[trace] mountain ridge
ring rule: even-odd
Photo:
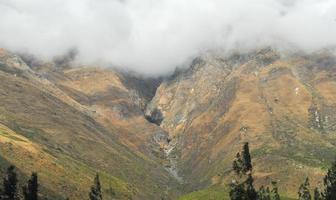
[[[335,106],[332,100],[335,89],[334,83],[335,57],[327,51],[323,51],[311,54],[286,54],[270,48],[266,48],[241,55],[233,54],[227,57],[207,56],[195,60],[192,66],[174,79],[163,83],[158,89],[157,94],[149,105],[147,111],[148,115],[153,111],[162,113],[162,121],[160,125],[169,132],[171,137],[177,141],[177,155],[180,160],[178,164],[181,173],[191,185],[191,190],[213,184],[230,182],[230,177],[227,172],[231,167],[231,161],[244,142],[249,142],[252,146],[252,154],[257,158],[254,160],[256,167],[257,185],[267,185],[273,179],[279,182],[280,191],[292,197],[296,197],[297,187],[303,180],[299,178],[293,180],[292,173],[311,177],[313,185],[321,184],[323,169],[333,160],[335,148],[334,143],[334,113]],[[281,169],[277,168],[277,163],[287,163],[287,167]]]
[[[94,66],[74,67],[69,63],[38,62],[3,50],[0,51],[0,77],[3,84],[0,85],[0,141],[3,154],[0,158],[16,165],[25,176],[35,169],[40,173],[44,196],[51,192],[58,198],[85,199],[91,182],[96,172],[102,173],[104,199],[174,199],[181,194],[211,187],[223,186],[223,191],[232,178],[231,163],[236,153],[244,142],[250,142],[257,186],[270,184],[271,180],[278,181],[280,192],[289,197],[295,197],[299,185],[306,176],[310,176],[312,186],[321,185],[321,178],[334,156],[336,123],[335,86],[336,61],[334,55],[326,50],[309,54],[281,52],[271,48],[267,48],[241,53],[208,53],[196,58],[189,67],[177,70],[173,75],[162,78],[146,78],[126,72]],[[54,172],[43,169],[48,165]],[[278,163],[284,163],[283,168],[279,168]],[[111,188],[117,192],[115,197]]]
[[[152,145],[159,150],[159,144],[152,139],[153,134],[165,135],[164,131],[153,126],[144,119],[140,119],[136,113],[131,122],[147,123],[147,126],[137,126],[144,130],[141,135],[135,134],[135,128],[129,129],[129,123],[121,118],[123,112],[102,109],[102,113],[92,110],[92,105],[86,105],[72,97],[73,94],[79,94],[79,97],[89,97],[88,93],[82,96],[74,89],[72,93],[67,93],[60,89],[59,85],[71,80],[64,75],[62,71],[52,71],[48,76],[55,76],[51,80],[61,82],[51,82],[40,75],[27,68],[28,72],[16,71],[10,74],[2,69],[17,68],[13,64],[24,62],[17,57],[11,60],[12,54],[3,52],[6,59],[1,60],[1,80],[6,84],[1,84],[2,97],[1,116],[1,124],[7,126],[16,133],[25,137],[41,146],[41,150],[53,157],[58,166],[68,171],[58,172],[57,170],[48,177],[44,175],[49,172],[40,167],[40,163],[29,163],[31,170],[37,170],[41,177],[42,184],[46,185],[55,184],[56,187],[50,187],[65,198],[67,194],[71,198],[75,199],[88,197],[82,192],[89,189],[90,180],[94,177],[95,170],[103,174],[103,180],[106,191],[111,184],[115,186],[118,198],[131,198],[140,199],[157,195],[157,191],[164,191],[167,184],[172,181],[165,169],[158,164],[159,158],[152,155]],[[115,105],[123,109],[128,106],[132,106],[133,102],[129,100],[128,91],[124,89],[124,94],[117,101],[121,102]],[[8,155],[3,155],[20,169],[24,168],[22,163]],[[104,101],[95,104],[95,106],[104,108]],[[31,158],[22,155],[21,159],[26,160]],[[105,199],[113,198],[107,192]],[[109,114],[117,115],[109,120]],[[145,172],[153,175],[144,176]],[[61,74],[63,79],[57,79]],[[69,177],[75,179],[70,182]],[[70,173],[79,174],[74,176]],[[73,189],[65,189],[69,187]]]

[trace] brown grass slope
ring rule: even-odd
[[[171,79],[164,82],[158,89],[146,112],[149,115],[158,109],[163,115],[161,127],[168,131],[173,141],[177,142],[175,153],[178,158],[179,174],[184,177],[184,181],[190,190],[207,187],[212,184],[227,183],[231,180],[230,176],[231,163],[235,154],[240,150],[244,142],[250,142],[257,185],[270,184],[271,180],[275,180],[279,182],[281,192],[292,197],[296,196],[297,188],[306,176],[310,177],[313,186],[320,185],[326,168],[335,156],[336,152],[336,113],[336,87],[335,80],[336,64],[335,57],[326,51],[318,52],[308,55],[302,54],[280,53],[272,49],[264,49],[244,54],[233,54],[229,57],[218,54],[207,54],[195,60],[190,68],[177,74]]]
[[[72,71],[64,72],[60,69],[51,67],[52,70],[41,73],[34,71],[17,56],[2,50],[0,54],[0,118],[1,130],[0,137],[2,157],[11,163],[16,165],[20,171],[27,175],[36,170],[41,178],[41,184],[49,190],[60,196],[72,199],[86,199],[89,188],[95,173],[100,171],[104,188],[105,199],[112,199],[111,187],[116,193],[116,199],[156,199],[170,191],[169,184],[174,182],[169,175],[159,163],[161,159],[155,156],[155,149],[159,152],[161,140],[165,138],[165,132],[159,128],[148,123],[135,112],[134,116],[126,116],[122,115],[124,107],[135,106],[130,110],[140,110],[133,101],[128,92],[112,71],[109,77],[95,77],[95,72],[99,73],[99,69],[83,69],[77,74],[88,73],[91,81],[87,79],[83,82],[73,80]],[[117,93],[116,98],[108,99]],[[154,152],[150,150],[153,145]]]

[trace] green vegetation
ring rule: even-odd
[[[246,175],[246,166],[249,166],[251,168],[247,172],[247,178],[244,182],[240,183],[234,180],[235,181],[229,185],[231,186],[230,193],[230,199],[233,200],[280,200],[280,196],[278,193],[278,189],[276,185],[276,182],[272,182],[274,188],[270,191],[262,186],[258,192],[258,195],[255,195],[255,190],[253,186],[252,168],[251,161],[251,156],[250,158],[248,143],[245,143],[243,150],[243,158],[242,160],[239,152],[233,162],[233,169],[240,178],[244,175]],[[336,159],[328,171],[324,179],[324,186],[325,188],[323,193],[321,193],[319,188],[315,188],[314,193],[314,200],[336,200]],[[307,177],[304,183],[300,185],[298,192],[298,196],[299,200],[311,200],[312,198],[310,191],[310,187],[309,178]]]
[[[324,196],[325,200],[335,200],[336,198],[336,159],[329,170],[328,170],[327,174],[324,179],[324,184],[325,188],[323,196]]]
[[[197,191],[181,196],[178,200],[230,200],[229,193],[229,189],[228,187],[220,186],[213,186],[206,189],[201,190]]]
[[[262,186],[259,191],[256,191],[253,184],[254,180],[252,176],[252,172],[253,167],[252,166],[251,157],[249,149],[249,144],[246,142],[243,147],[242,153],[238,152],[236,157],[233,163],[233,169],[238,176],[236,180],[233,180],[230,184],[230,192],[229,192],[231,200],[280,200],[280,195],[278,194],[278,190],[276,182],[272,182],[273,187],[271,191],[268,187],[266,189]],[[240,155],[243,155],[241,159]],[[243,179],[243,181],[240,180]]]
[[[26,185],[22,187],[22,196],[18,190],[18,186],[19,184],[17,172],[15,166],[12,165],[7,168],[7,170],[3,179],[3,190],[0,190],[0,199],[7,200],[21,200],[22,198],[21,197],[23,196],[23,200],[38,200],[38,186],[39,188],[37,173],[33,172],[31,177],[28,181]]]
[[[237,153],[232,166],[233,170],[237,176],[237,180],[233,180],[229,185],[230,187],[223,186],[219,185],[214,185],[208,188],[187,194],[180,197],[179,200],[293,200],[295,199],[282,196],[280,197],[278,190],[277,183],[273,181],[272,184],[272,190],[268,187],[261,186],[257,192],[255,189],[253,183],[252,169],[251,158],[249,151],[248,143],[245,143],[242,153],[239,152]],[[305,182],[299,187],[298,194],[298,200],[336,200],[336,160],[329,170],[327,174],[324,179],[325,190],[324,190],[323,194],[318,187],[314,189],[314,196],[311,195],[309,186],[310,188],[309,178],[306,178]],[[246,170],[248,165],[250,170]],[[243,157],[240,155],[244,155]]]
[[[237,153],[232,166],[234,171],[238,178],[229,184],[230,187],[220,185],[215,185],[205,189],[197,191],[181,196],[178,200],[186,200],[190,199],[197,200],[262,200],[292,200],[291,198],[283,197],[280,198],[276,182],[272,182],[272,188],[262,186],[259,190],[255,190],[253,176],[251,156],[249,149],[249,144],[245,143],[242,151]],[[320,192],[320,188],[315,188],[313,197],[311,194],[309,186],[310,186],[308,177],[300,187],[298,193],[299,200],[335,200],[336,180],[336,160],[330,169],[324,179],[325,188],[324,192]],[[121,191],[121,189],[117,187],[124,184],[122,183],[115,185],[116,180],[111,177],[102,171],[102,180],[108,187],[103,188],[98,173],[96,175],[88,197],[91,200],[103,200],[103,194],[107,194],[109,196],[116,196],[116,191]],[[10,166],[7,170],[4,179],[2,196],[7,198],[9,200],[16,199],[20,196],[17,188],[18,182],[18,178],[16,173],[15,166]],[[38,179],[36,173],[32,173],[31,177],[23,188],[23,192],[22,192],[24,200],[38,200]],[[82,163],[68,160],[70,161],[66,161],[67,165],[71,164],[74,170],[91,176],[94,170]],[[131,189],[126,183],[122,190],[126,191],[130,191]],[[64,156],[63,159],[59,159],[59,161],[66,160]],[[67,159],[72,159],[69,156]]]
[[[18,183],[17,175],[15,169],[15,168],[12,164],[7,170],[6,174],[3,180],[3,191],[2,196],[4,199],[13,200],[17,198],[17,181]]]
[[[233,168],[233,169],[236,173],[236,174],[240,176],[247,173],[252,171],[251,154],[250,156],[249,145],[248,143],[245,143],[243,149],[242,153],[238,152],[236,155],[236,157],[232,164]]]
[[[329,168],[330,162],[333,158],[334,153],[336,150],[334,147],[326,147],[321,145],[317,146],[306,145],[302,144],[298,141],[294,140],[292,145],[287,145],[281,148],[273,148],[268,146],[264,146],[258,149],[251,150],[251,155],[255,158],[261,158],[265,156],[280,156],[288,159],[302,164],[308,166],[319,168],[325,170]]]
[[[192,192],[184,195],[178,198],[178,200],[230,200],[229,193],[230,188],[226,186],[216,185],[215,185],[208,188]],[[282,196],[281,195],[281,200],[295,200],[295,199]]]
[[[15,166],[12,165],[7,168],[7,170],[3,179],[3,186],[0,190],[0,199],[3,200],[39,200],[39,189],[38,176],[36,172],[32,173],[30,178],[27,182],[27,184],[22,187],[22,195],[18,190],[19,180],[18,182],[18,177]],[[88,196],[90,200],[103,200],[103,193],[101,184],[100,179],[98,174],[96,174]],[[116,196],[111,184],[110,183],[108,192],[113,193],[113,196]],[[68,199],[70,198],[65,198]],[[132,198],[127,198],[130,199]]]
[[[243,147],[243,153],[242,151],[243,161],[243,167],[244,165],[243,171],[246,173],[250,171],[252,171],[251,155],[250,154],[249,148],[249,144],[246,142]]]
[[[329,170],[328,171],[324,179],[324,188],[325,188],[323,193],[321,193],[319,188],[315,188],[314,191],[314,200],[335,200],[336,198],[336,159]],[[301,185],[298,192],[299,198],[299,200],[310,200],[312,199],[309,186],[310,186],[308,178],[306,178],[305,182]]]
[[[23,187],[23,192],[24,200],[37,200],[38,198],[38,180],[37,173],[35,172],[33,172],[30,179],[28,181],[27,185]]]
[[[319,189],[320,188],[315,188],[314,193],[314,200],[323,200],[322,194],[321,193]]]
[[[90,200],[102,200],[101,183],[100,185],[99,175],[97,174],[94,180],[94,183],[92,187],[91,185],[91,192],[90,190],[89,196]]]
[[[309,185],[309,180],[307,177],[305,181],[303,184],[302,183],[299,189],[298,196],[299,194],[299,200],[311,200],[311,196],[309,188],[310,184]]]

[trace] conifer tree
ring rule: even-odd
[[[244,200],[248,199],[246,197],[246,192],[244,188],[244,185],[242,184],[240,184],[234,181],[230,185],[230,194],[229,192],[230,198],[232,200]]]
[[[261,186],[258,192],[257,199],[260,200],[271,200],[270,195],[270,193],[269,188],[265,189],[264,186]]]
[[[15,166],[12,165],[7,169],[6,174],[3,180],[3,186],[4,192],[3,190],[4,199],[9,200],[15,200],[17,197],[17,184],[18,180],[17,179],[17,175],[15,170]]]
[[[336,160],[335,160],[331,167],[328,171],[327,174],[324,179],[324,184],[325,188],[324,193],[324,199],[327,200],[335,200],[336,198]]]
[[[89,194],[89,196],[90,200],[102,200],[101,186],[99,178],[99,175],[97,174],[94,180],[94,183]]]
[[[272,193],[271,198],[273,200],[280,200],[280,196],[278,192],[277,182],[276,181],[272,181],[272,185],[273,187],[271,191],[271,195]]]
[[[268,186],[266,189],[262,186],[258,192],[255,189],[253,184],[254,180],[252,176],[252,167],[251,156],[249,150],[249,144],[245,142],[242,153],[243,154],[237,153],[232,165],[233,169],[238,176],[239,174],[239,179],[243,179],[242,175],[246,176],[245,177],[245,181],[241,183],[234,181],[230,184],[230,199],[233,200],[280,200],[280,196],[278,193],[277,182],[272,182],[273,187],[271,191]]]
[[[323,200],[321,193],[319,189],[320,188],[315,188],[314,191],[314,200]]]
[[[266,193],[267,193],[270,200],[272,199],[271,196],[271,191],[269,187],[266,188]]]
[[[302,184],[301,185],[298,192],[299,198],[299,200],[311,200],[311,196],[310,192],[309,187],[310,186],[308,177],[304,180],[306,181]]]
[[[24,200],[38,200],[38,178],[37,173],[33,172],[30,179],[28,181],[27,185],[23,187],[23,192]]]
[[[243,170],[245,173],[249,171],[252,171],[252,167],[251,158],[249,150],[249,144],[247,141],[244,145],[242,154],[243,158]]]
[[[252,169],[251,158],[249,151],[248,143],[245,143],[243,149],[242,154],[238,153],[237,153],[232,165],[233,169],[238,176],[239,174],[239,179],[241,179],[243,175],[247,175],[242,183],[235,181],[234,182],[230,184],[231,188],[230,192],[230,196],[231,200],[257,200],[258,195],[253,185]]]
[[[238,152],[236,155],[235,160],[233,162],[233,169],[237,175],[240,175],[242,171],[243,165],[243,161],[242,161],[240,153]]]
[[[256,200],[257,198],[257,193],[253,185],[253,180],[254,182],[252,175],[250,174],[248,174],[248,177],[245,183],[246,183],[246,195],[248,200]]]

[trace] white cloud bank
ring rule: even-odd
[[[290,46],[309,51],[336,45],[336,0],[331,0],[0,0],[0,46],[15,51],[27,51],[33,54],[47,58],[62,54],[70,48],[75,48],[79,50],[78,61],[89,64],[97,62],[122,66],[146,74],[163,74],[171,71],[178,65],[205,50],[221,48],[227,50],[235,48],[254,48],[271,45],[283,48]]]

